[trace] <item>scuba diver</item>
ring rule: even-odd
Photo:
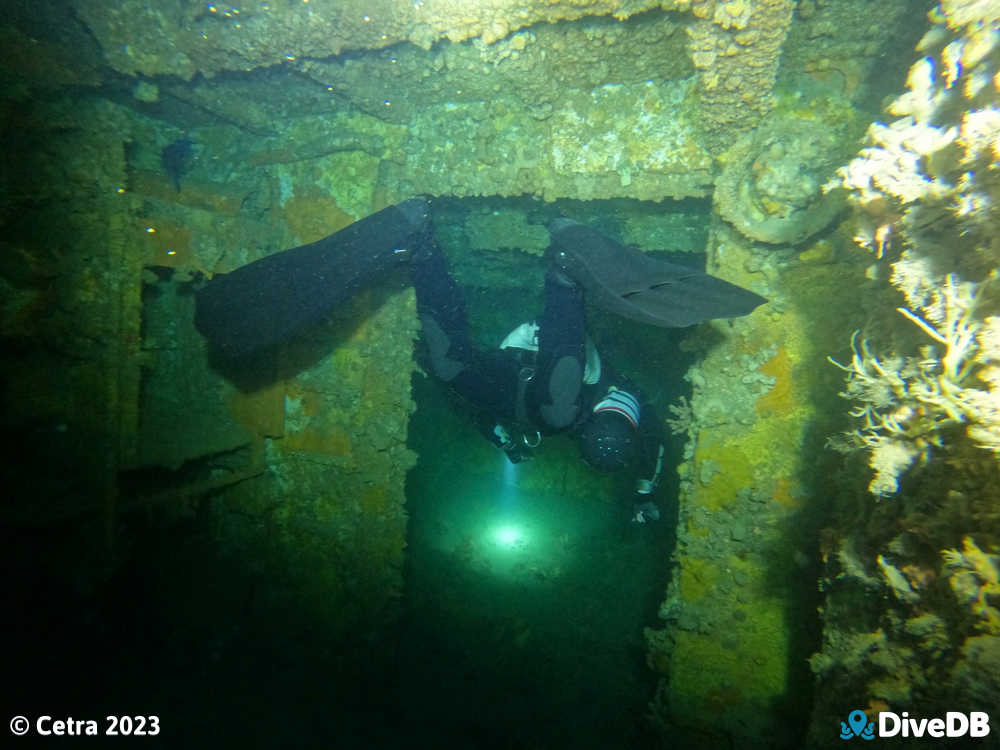
[[[638,390],[604,364],[585,331],[583,290],[558,263],[558,252],[549,251],[552,258],[545,280],[543,312],[538,322],[523,323],[510,333],[497,350],[480,351],[469,339],[464,298],[448,270],[445,258],[429,229],[412,250],[411,274],[432,373],[475,408],[476,427],[514,463],[530,457],[545,435],[566,431],[576,439],[584,462],[600,472],[630,470],[637,474],[631,516],[637,524],[659,519],[659,509],[650,499],[659,481],[664,454],[659,421]]]
[[[218,353],[229,358],[242,358],[273,346],[320,320],[364,286],[404,260],[409,263],[432,373],[474,407],[478,429],[515,463],[530,457],[545,435],[566,431],[576,439],[584,461],[598,471],[631,471],[635,479],[631,500],[631,520],[639,524],[659,519],[659,510],[651,499],[662,471],[663,447],[661,422],[639,390],[602,361],[585,331],[584,298],[618,315],[663,327],[684,327],[710,319],[744,316],[766,301],[764,297],[694,269],[665,262],[618,244],[582,224],[560,218],[551,223],[542,315],[537,322],[523,323],[508,336],[497,350],[480,351],[469,338],[464,299],[434,238],[429,199],[418,197],[390,206],[320,241],[271,255],[223,275],[216,275],[196,293],[196,326]]]

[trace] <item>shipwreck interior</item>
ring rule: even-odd
[[[389,747],[409,743],[477,748],[839,748],[889,715],[995,710],[1000,694],[1000,291],[1000,114],[1000,9],[984,0],[363,0],[216,4],[169,0],[47,0],[5,3],[0,39],[7,63],[0,75],[0,425],[7,437],[0,518],[4,595],[4,707],[38,736],[54,716],[81,730],[111,714],[159,720],[156,742],[172,747]],[[530,460],[514,463],[484,438],[468,405],[435,378],[411,276],[411,248],[382,243],[377,274],[346,285],[337,270],[360,265],[332,252],[302,286],[276,273],[219,318],[260,321],[261,299],[297,299],[312,317],[251,355],[227,353],[196,322],[204,289],[356,226],[419,196],[427,198],[435,238],[466,300],[472,337],[485,350],[540,313],[555,219],[567,218],[607,239],[625,263],[667,263],[724,281],[764,304],[673,329],[622,317],[586,290],[586,329],[599,353],[645,393],[666,440],[655,522],[634,523],[634,478],[591,471],[568,435],[541,435]]]
[[[356,611],[351,631],[331,639],[329,603],[313,601],[279,571],[252,557],[275,543],[273,530],[251,511],[225,501],[227,490],[264,474],[252,444],[208,451],[188,438],[225,442],[230,413],[212,410],[193,319],[192,291],[202,280],[179,280],[173,268],[151,267],[143,286],[141,334],[147,349],[162,341],[182,342],[144,370],[140,390],[143,465],[118,478],[132,504],[118,510],[114,565],[95,584],[94,560],[72,563],[103,529],[97,508],[67,508],[65,518],[14,525],[3,546],[11,569],[41,548],[58,550],[9,587],[10,610],[31,614],[13,634],[24,647],[12,657],[14,673],[59,673],[61,680],[21,686],[18,701],[49,700],[91,714],[116,701],[173,706],[177,743],[197,742],[213,714],[247,717],[222,743],[283,742],[293,722],[308,742],[333,741],[345,731],[379,744],[426,736],[482,746],[643,743],[652,741],[645,714],[655,685],[638,622],[654,622],[676,529],[681,439],[669,443],[662,497],[664,523],[645,529],[625,522],[630,507],[607,498],[627,498],[629,489],[580,465],[572,438],[551,436],[535,459],[514,465],[478,433],[461,401],[422,370],[419,340],[406,444],[418,457],[405,480],[406,559],[393,601],[366,609],[365,549],[338,582]],[[466,250],[467,237],[441,233],[456,276],[462,280],[475,339],[499,343],[508,328],[538,314],[545,263],[514,247],[483,263]],[[681,349],[682,333],[640,328],[596,315],[589,328],[602,357],[629,371],[659,406],[691,394],[683,376],[696,355]],[[325,362],[359,322],[342,315],[286,346],[279,365],[273,354],[214,366],[246,394],[266,392],[281,380]],[[444,199],[435,202],[435,221],[446,227],[463,225],[462,217],[524,210],[535,225],[556,214],[601,218],[604,232],[616,234],[614,215],[664,214],[665,206],[624,203]],[[670,207],[672,259],[702,268],[709,205],[689,200]],[[368,290],[376,301],[405,291],[409,282],[404,268]],[[67,460],[65,483],[49,490],[53,500],[82,492],[79,469]],[[9,487],[27,492],[40,472],[58,482],[60,475],[25,463]],[[80,579],[66,580],[63,571],[79,563]],[[24,455],[39,459],[43,449],[26,445]]]

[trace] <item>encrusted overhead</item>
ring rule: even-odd
[[[487,45],[505,37],[513,31],[535,23],[578,19],[585,16],[613,15],[621,19],[656,8],[688,4],[650,0],[542,0],[534,3],[521,0],[303,0],[250,3],[189,3],[182,0],[159,0],[155,4],[140,0],[125,0],[112,6],[105,0],[76,0],[76,10],[98,39],[111,66],[125,74],[174,75],[190,80],[197,72],[211,77],[226,70],[250,70],[304,57],[325,58],[348,50],[381,49],[406,40],[426,50],[443,37],[455,42],[479,36]]]
[[[702,124],[708,146],[719,151],[730,143],[734,134],[744,133],[756,126],[773,106],[772,90],[779,63],[781,50],[790,26],[795,5],[794,0],[697,0],[692,5],[692,11],[698,20],[689,27],[691,57],[698,71],[698,85]]]

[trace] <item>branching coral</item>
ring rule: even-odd
[[[908,603],[916,603],[919,599],[919,594],[914,590],[906,576],[900,570],[890,563],[880,554],[877,558],[877,563],[882,572],[888,586],[898,600]]]
[[[953,549],[943,550],[942,555],[950,586],[959,603],[970,607],[972,612],[982,618],[979,628],[988,632],[1000,633],[1000,610],[994,605],[996,599],[1000,598],[1000,556],[984,553],[970,537],[964,537],[962,550]]]
[[[852,339],[853,358],[848,365],[829,359],[848,374],[846,388],[842,395],[858,404],[849,413],[863,420],[863,425],[850,435],[849,445],[871,449],[871,466],[877,473],[868,488],[876,495],[893,494],[898,488],[897,478],[917,457],[928,458],[930,446],[940,445],[944,428],[965,424],[970,437],[981,447],[1000,453],[1000,319],[991,317],[983,321],[975,317],[983,286],[960,281],[951,273],[941,288],[933,289],[917,308],[921,314],[902,307],[896,309],[941,346],[923,345],[920,357],[879,357],[872,353],[868,342],[855,333]]]
[[[694,427],[695,423],[695,419],[692,407],[685,396],[681,396],[677,403],[668,405],[668,409],[673,416],[664,419],[670,430],[673,435],[687,435]]]
[[[854,334],[850,364],[835,363],[848,374],[844,396],[857,403],[850,413],[864,422],[849,438],[847,447],[866,447],[876,474],[868,488],[876,495],[892,494],[898,490],[898,478],[917,458],[928,459],[931,446],[942,445],[947,429],[962,424],[973,442],[1000,455],[1000,324],[996,285],[1000,255],[996,229],[1000,219],[996,206],[1000,200],[1000,23],[990,4],[952,0],[931,13],[932,27],[918,47],[928,56],[911,67],[906,91],[889,109],[900,118],[888,124],[876,123],[869,128],[867,145],[826,188],[847,188],[850,202],[859,209],[859,227],[855,240],[881,259],[892,257],[890,283],[903,294],[906,304],[896,309],[917,328],[901,334],[918,354],[877,356],[867,341]],[[931,342],[912,338],[918,328]]]

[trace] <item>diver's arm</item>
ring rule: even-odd
[[[476,425],[482,435],[495,446],[502,449],[510,462],[515,464],[533,457],[531,448],[537,446],[537,443],[529,443],[519,431],[512,429],[486,412],[480,411],[475,418]]]
[[[662,431],[658,415],[648,401],[643,401],[641,411],[641,418],[638,428],[638,452],[636,465],[637,471],[635,490],[637,495],[648,495],[655,491],[660,479],[663,466],[664,444]]]
[[[638,453],[636,463],[636,481],[632,500],[633,506],[632,520],[638,523],[659,520],[659,510],[652,499],[659,483],[663,467],[664,445],[661,423],[657,414],[649,402],[644,400],[642,404],[641,417],[638,429]]]

